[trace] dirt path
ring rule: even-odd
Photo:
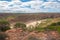
[[[27,27],[31,26],[35,27],[38,22],[40,25],[41,21],[41,20],[37,21],[31,21],[27,23],[26,24]]]
[[[45,19],[41,20],[39,20],[33,21],[35,20],[31,21],[25,23],[27,28],[30,26],[33,26],[34,27],[38,24],[43,23],[41,22],[47,20]],[[10,28],[13,28],[16,23],[15,21],[14,23],[12,23],[10,24]]]

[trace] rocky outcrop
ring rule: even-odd
[[[33,32],[24,31],[19,28],[15,29],[13,29],[6,31],[6,33],[8,36],[7,40],[60,40],[60,34],[56,31],[51,31],[41,32],[37,32],[33,31]]]

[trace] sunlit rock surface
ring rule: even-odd
[[[33,39],[38,40],[60,40],[60,34],[56,31],[51,31],[41,32],[37,32],[33,31],[33,32],[24,31],[19,28],[17,29],[13,29],[6,31],[6,34],[9,36],[7,40],[35,40]]]

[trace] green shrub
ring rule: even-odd
[[[0,31],[0,40],[6,40],[7,36],[8,37],[5,33],[1,33]]]
[[[49,26],[56,26],[57,24],[58,23],[53,23]]]
[[[20,28],[24,30],[26,29],[26,25],[23,23],[16,23],[14,26],[14,28]]]
[[[56,29],[60,34],[60,26],[57,26]]]
[[[10,29],[9,25],[10,27],[10,25],[8,21],[2,21],[4,20],[0,21],[0,31],[4,31],[3,32]]]
[[[56,27],[54,26],[47,26],[49,27],[45,27],[45,30],[49,31],[49,30],[53,31],[51,30],[56,30]]]
[[[56,22],[58,23],[52,23],[52,24],[47,26],[46,28],[45,26],[45,30],[49,31],[50,30],[54,30],[59,32],[60,34],[60,22]]]
[[[44,31],[45,29],[41,27],[39,27],[39,26],[34,29],[37,31]]]
[[[56,26],[60,25],[60,22],[56,22],[58,23],[53,23],[49,26]]]
[[[58,25],[60,25],[60,22],[57,22]]]

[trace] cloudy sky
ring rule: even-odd
[[[0,13],[4,13],[2,12],[7,13],[33,13],[46,12],[60,12],[60,0],[0,0]]]

